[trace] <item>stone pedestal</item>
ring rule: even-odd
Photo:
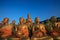
[[[48,36],[45,37],[37,38],[36,37],[31,39],[32,40],[53,40],[53,38]]]
[[[4,40],[53,40],[54,36],[53,38],[48,36],[44,37],[36,38],[38,37],[32,37],[31,39],[29,38],[8,38]],[[59,40],[60,38],[60,37],[58,37],[54,38]]]
[[[58,37],[54,37],[53,36],[54,40],[60,40],[60,36],[56,36]]]
[[[9,40],[20,40],[20,38],[8,38],[10,39],[6,39]]]
[[[30,38],[22,38],[19,40],[30,40]]]

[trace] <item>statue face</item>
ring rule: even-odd
[[[8,18],[4,18],[3,23],[8,23],[9,19]]]
[[[12,22],[14,25],[16,21],[14,20]]]
[[[28,18],[30,18],[30,14],[28,14]]]
[[[35,22],[40,22],[40,19],[37,17],[35,20]]]
[[[20,23],[23,23],[24,19],[22,18],[20,18]]]
[[[27,22],[29,24],[33,23],[32,22],[32,19],[28,19]]]

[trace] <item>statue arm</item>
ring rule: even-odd
[[[42,32],[46,32],[46,30],[44,26],[45,25],[39,25],[41,26],[40,29]]]
[[[32,31],[34,32],[34,27],[33,25]]]

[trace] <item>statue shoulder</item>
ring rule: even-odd
[[[8,28],[12,28],[12,25],[8,24],[6,27]]]
[[[44,24],[40,24],[40,26],[46,26]]]

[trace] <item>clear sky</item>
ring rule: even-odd
[[[42,21],[51,17],[51,16],[55,16],[60,17],[60,0],[0,0],[0,22],[4,19],[2,18],[8,17],[10,20],[10,22],[15,19],[17,24],[18,22],[20,17],[22,17],[26,19],[27,18],[27,14],[30,13],[32,19],[34,20],[35,17],[39,16],[41,21]]]

